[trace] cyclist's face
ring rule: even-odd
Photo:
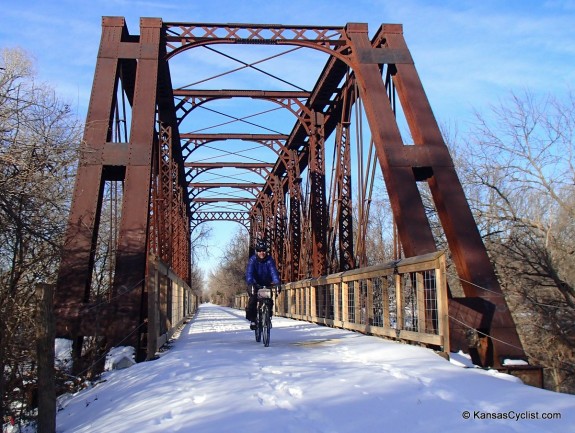
[[[266,252],[265,250],[263,251],[257,251],[257,254],[259,258],[264,258],[266,256]]]

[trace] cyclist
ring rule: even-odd
[[[271,256],[267,254],[267,245],[261,240],[256,243],[256,253],[249,259],[246,271],[246,281],[248,285],[248,293],[249,297],[248,304],[246,308],[246,319],[250,321],[250,329],[255,329],[256,325],[255,321],[257,314],[257,290],[259,286],[264,286],[275,285],[279,287],[280,281],[279,274],[274,260]]]

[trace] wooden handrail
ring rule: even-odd
[[[445,272],[445,252],[436,252],[420,256],[407,258],[387,263],[284,284],[276,303],[276,315],[360,332],[392,339],[419,343],[444,352],[449,352],[448,299]],[[247,301],[247,294],[236,295],[235,304],[236,308],[245,308]]]

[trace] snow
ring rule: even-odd
[[[351,332],[274,316],[270,348],[256,342],[242,311],[203,303],[193,320],[186,325],[170,349],[155,360],[136,364],[128,368],[106,372],[99,383],[74,395],[61,398],[57,421],[57,433],[137,432],[142,433],[162,432],[203,433],[213,432],[338,433],[367,431],[382,432],[535,432],[575,432],[575,396],[551,392],[523,384],[513,376],[473,367],[465,353],[451,354],[451,363],[430,350]],[[557,419],[542,419],[552,412]],[[125,357],[125,349],[116,351]]]
[[[515,366],[528,365],[528,363],[524,360],[506,359],[504,359],[502,365],[505,366]]]

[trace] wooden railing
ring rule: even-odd
[[[190,287],[164,263],[152,255],[148,263],[148,276],[147,280],[148,300],[147,348],[148,358],[152,358],[157,351],[173,334],[182,323],[196,311],[198,304],[198,296],[194,294]]]
[[[449,353],[448,301],[445,271],[445,253],[438,252],[379,265],[333,274],[323,277],[284,284],[275,305],[276,315],[341,328],[357,331],[368,334],[422,344]],[[247,301],[247,294],[242,294],[235,297],[235,308],[245,309]]]

